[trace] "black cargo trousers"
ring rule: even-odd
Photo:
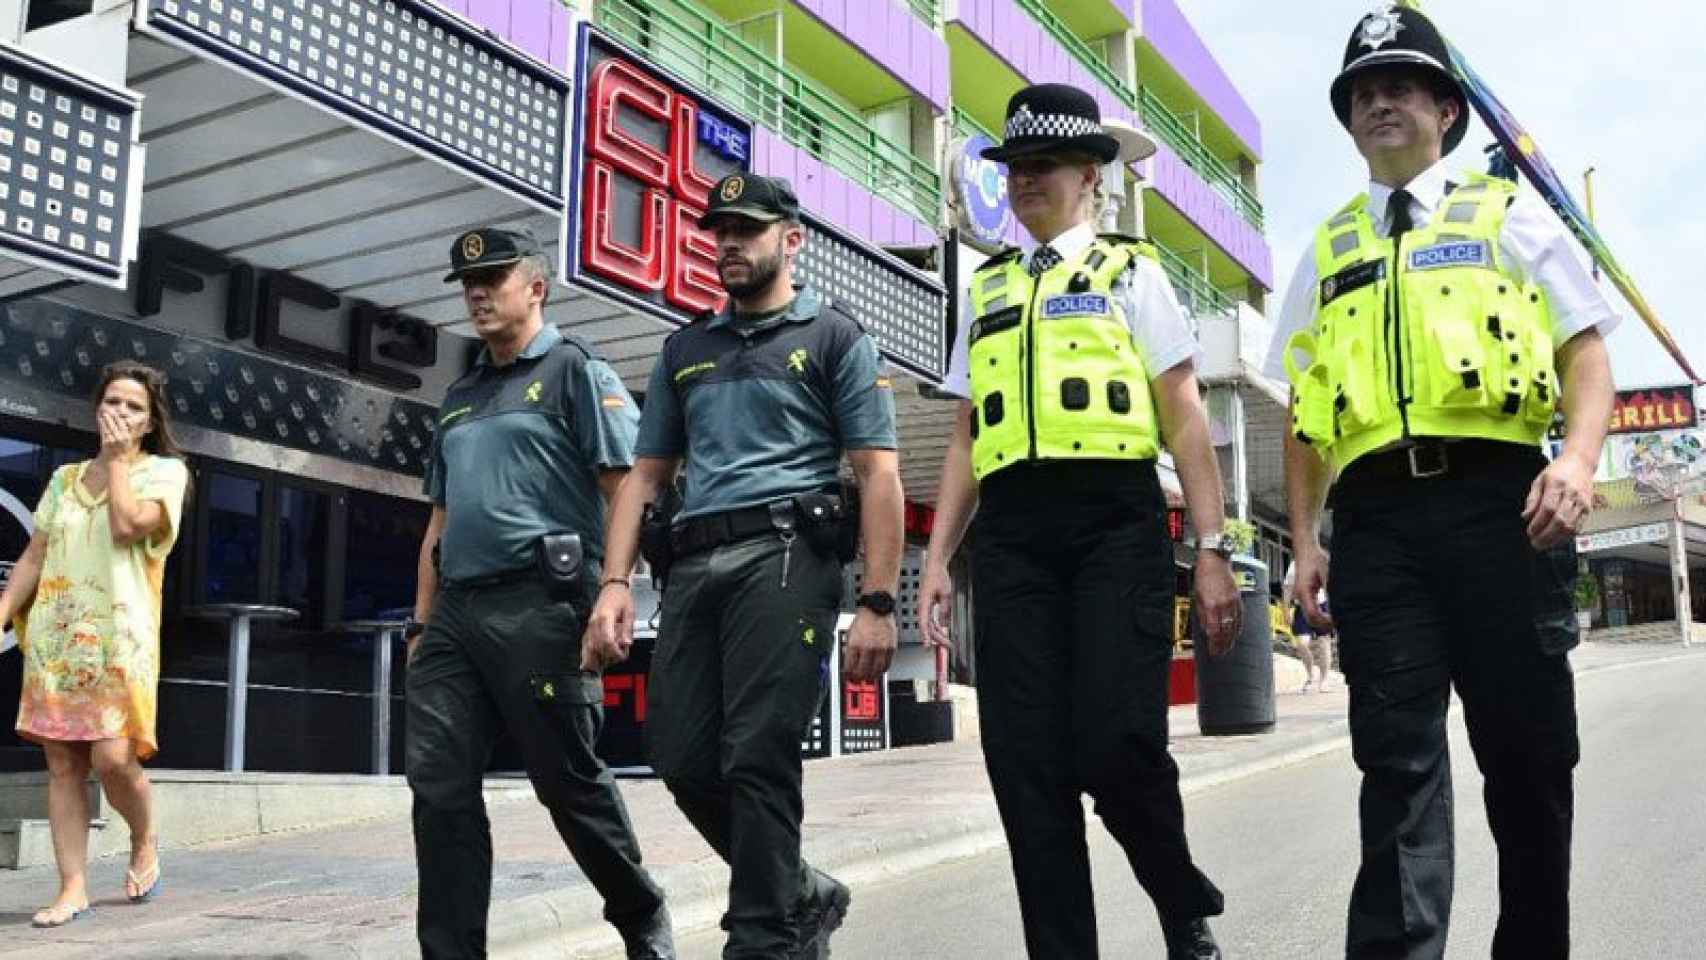
[[[615,779],[593,749],[603,720],[601,676],[578,669],[586,601],[556,601],[536,571],[523,571],[489,582],[443,583],[416,653],[407,670],[406,776],[414,795],[413,815],[419,882],[418,938],[425,959],[485,957],[492,868],[492,846],[481,783],[499,732],[507,731],[519,746],[530,781],[578,865],[605,900],[605,918],[621,930],[645,923],[663,902],[663,894],[642,867],[640,849]]]
[[[659,634],[648,683],[647,747],[655,767],[686,817],[731,868],[729,903],[723,922],[730,935],[723,955],[727,960],[773,960],[792,956],[797,946],[797,916],[804,903],[823,896],[825,879],[801,859],[801,826],[803,810],[801,745],[827,688],[843,586],[841,561],[830,551],[813,547],[803,535],[785,545],[776,533],[767,533],[675,558],[666,583]]]
[[[1360,799],[1361,862],[1348,910],[1347,957],[1417,960],[1444,956],[1453,889],[1453,803],[1446,720],[1451,688],[1458,691],[1474,755],[1484,780],[1484,802],[1498,854],[1500,916],[1490,954],[1499,960],[1547,960],[1568,956],[1570,854],[1573,808],[1573,769],[1579,758],[1573,677],[1566,653],[1578,640],[1571,597],[1577,562],[1573,543],[1539,553],[1529,544],[1520,514],[1532,482],[1546,464],[1537,449],[1489,441],[1447,443],[1448,471],[1434,478],[1375,476],[1354,462],[1333,489],[1333,534],[1328,589],[1349,691],[1353,756],[1363,775]]]
[[[1180,921],[1222,912],[1223,895],[1194,864],[1188,847],[1177,767],[1168,750],[1168,678],[1172,657],[1174,564],[1154,462],[1069,461],[1015,464],[983,480],[971,544],[978,696],[985,760],[1010,850],[1029,956],[1037,960],[1093,960],[1099,953],[1081,796],[1088,792],[1100,819],[1126,853],[1137,879],[1163,917]]]

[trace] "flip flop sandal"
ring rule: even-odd
[[[129,883],[132,887],[139,889],[141,893],[128,895],[131,902],[140,904],[150,901],[160,890],[162,882],[160,862],[157,854],[153,867],[141,876],[127,869],[126,876]],[[143,880],[145,876],[153,878],[145,886]]]
[[[85,904],[80,908],[67,906],[51,907],[38,912],[32,919],[32,926],[38,928],[55,928],[63,926],[93,912],[92,906]]]

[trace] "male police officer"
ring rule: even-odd
[[[1045,84],[1022,89],[1009,100],[1003,144],[983,156],[1004,163],[1015,212],[1038,246],[1026,256],[1011,248],[980,267],[971,278],[945,389],[966,398],[944,464],[918,613],[932,644],[948,641],[941,615],[952,603],[947,564],[976,515],[971,568],[977,591],[975,636],[985,759],[1009,844],[1030,958],[1094,960],[1098,946],[1081,796],[1087,792],[1158,910],[1170,960],[1213,960],[1221,955],[1205,918],[1222,912],[1223,896],[1194,864],[1187,843],[1177,767],[1169,753],[1166,711],[1175,571],[1156,459],[1164,437],[1200,537],[1195,580],[1196,608],[1214,653],[1224,652],[1238,634],[1239,600],[1222,537],[1222,487],[1194,371],[1197,344],[1149,242],[1093,230],[1101,164],[1149,156],[1156,147],[1144,137],[1126,148],[1102,126],[1096,100],[1073,86]]]
[[[653,761],[687,818],[732,868],[724,958],[828,957],[828,938],[841,921],[850,900],[848,889],[801,861],[802,777],[800,742],[820,702],[835,638],[843,576],[832,517],[839,509],[838,468],[845,450],[863,493],[864,589],[847,643],[846,675],[855,681],[880,679],[897,642],[893,611],[903,524],[892,393],[873,342],[846,311],[811,288],[792,286],[793,263],[805,240],[796,198],[786,180],[737,173],[716,184],[699,225],[716,236],[719,275],[732,304],[670,336],[650,380],[633,471],[614,502],[606,552],[611,573],[626,571],[634,560],[643,508],[671,481],[685,456],[687,489],[669,538],[673,552],[648,690],[648,739]],[[623,578],[607,575],[593,618],[589,657],[624,657],[632,630],[633,604]]]
[[[407,682],[407,775],[412,790],[420,892],[417,929],[424,958],[484,957],[491,876],[491,839],[480,786],[495,738],[506,729],[518,745],[534,789],[581,868],[606,900],[605,916],[622,934],[629,958],[674,958],[669,921],[660,890],[645,873],[628,815],[612,776],[594,752],[604,697],[599,673],[580,670],[580,640],[603,533],[603,497],[609,500],[630,464],[638,411],[613,369],[542,320],[551,267],[532,235],[488,227],[464,234],[452,247],[450,282],[461,281],[471,321],[485,345],[472,371],[450,387],[441,409],[425,487],[435,505],[422,546]]]
[[[1449,180],[1440,158],[1460,142],[1468,122],[1464,92],[1450,71],[1443,41],[1426,17],[1385,5],[1354,28],[1330,101],[1371,171],[1367,190],[1325,222],[1295,273],[1266,370],[1291,379],[1293,428],[1286,441],[1287,490],[1297,559],[1296,590],[1312,620],[1328,624],[1315,599],[1328,582],[1328,561],[1317,541],[1323,497],[1331,486],[1334,518],[1331,596],[1350,704],[1354,757],[1364,776],[1360,801],[1362,864],[1350,898],[1348,956],[1430,958],[1443,955],[1451,903],[1453,841],[1446,715],[1452,684],[1461,697],[1499,856],[1500,918],[1490,953],[1496,958],[1567,956],[1573,768],[1579,755],[1569,650],[1576,641],[1570,594],[1575,568],[1572,536],[1591,506],[1591,481],[1609,418],[1613,393],[1603,335],[1616,321],[1551,212],[1508,182],[1474,174]],[[1561,456],[1547,464],[1538,445],[1557,404],[1564,410],[1568,435]]]

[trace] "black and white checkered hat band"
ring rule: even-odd
[[[1024,110],[1008,118],[1003,139],[1035,138],[1064,139],[1103,133],[1102,127],[1096,120],[1073,114],[1034,114]]]

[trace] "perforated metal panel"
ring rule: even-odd
[[[166,372],[175,421],[399,473],[421,476],[431,445],[436,413],[432,407],[346,380],[315,374],[275,361],[49,301],[31,299],[0,305],[0,382],[16,382],[37,390],[87,401],[105,364],[120,359],[136,359]]]
[[[808,240],[796,264],[796,276],[849,307],[885,355],[895,364],[938,384],[946,374],[946,294],[937,279],[808,215],[806,221]]]
[[[0,44],[0,248],[16,256],[79,278],[123,288],[129,242],[134,240],[136,221],[131,186],[140,109],[140,99],[126,90],[108,87],[48,64],[23,51]]]
[[[555,210],[561,209],[568,80],[429,3],[412,0],[149,0],[148,28],[310,98],[335,111],[404,140],[495,184]]]
[[[900,643],[922,644],[924,639],[917,617],[917,608],[922,575],[925,563],[925,549],[919,546],[909,544],[903,549],[896,600],[897,638]],[[863,592],[862,583],[863,560],[859,560],[845,566],[843,608],[851,610],[858,595]]]

